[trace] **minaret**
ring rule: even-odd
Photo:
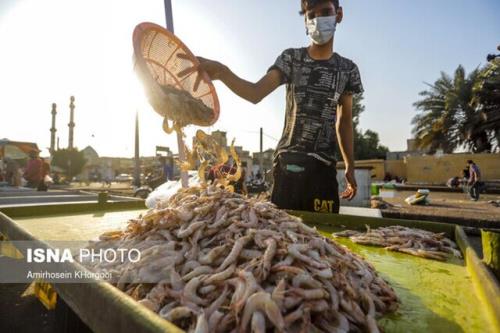
[[[76,97],[72,96],[70,98],[70,121],[68,125],[69,129],[69,138],[68,149],[73,149],[74,147],[74,129],[75,125],[74,120],[74,110],[75,106],[74,105],[75,98]]]
[[[56,128],[56,113],[57,115],[56,108],[56,103],[53,103],[52,106],[52,112],[51,110],[52,118],[52,126],[50,130],[51,134],[50,147],[50,154],[53,155],[55,151],[55,147],[56,133],[57,129]]]

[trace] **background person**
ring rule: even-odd
[[[479,200],[481,187],[482,186],[481,179],[481,174],[480,169],[472,160],[468,160],[469,172],[470,176],[468,182],[469,189],[469,193],[471,198],[471,200],[475,201]]]
[[[51,181],[50,176],[50,165],[44,158],[40,158],[40,159],[42,163],[41,167],[40,178],[41,178],[37,189],[39,191],[47,191],[48,189],[49,182]]]
[[[17,187],[21,185],[21,183],[19,175],[20,169],[19,165],[16,161],[9,157],[4,157],[4,164],[5,180],[8,184],[9,186],[13,186]]]
[[[23,174],[23,178],[27,181],[26,187],[37,188],[41,180],[42,162],[38,157],[38,151],[30,151],[29,155],[29,159],[26,166],[25,170]]]

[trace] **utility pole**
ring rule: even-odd
[[[74,129],[75,125],[74,120],[74,110],[75,106],[74,104],[75,98],[76,97],[72,96],[70,98],[70,121],[68,125],[69,129],[69,138],[68,149],[73,149],[74,147]]]
[[[261,126],[260,131],[260,147],[259,164],[259,169],[260,173],[264,176],[263,165],[263,129]]]
[[[135,153],[134,160],[135,164],[134,173],[134,184],[137,188],[141,186],[140,173],[140,167],[139,146],[139,123],[138,112],[136,112],[135,127]]]
[[[52,112],[51,110],[52,118],[52,125],[50,130],[51,134],[50,147],[50,154],[53,155],[55,151],[56,137],[56,130],[57,132],[56,125],[56,113],[57,115],[56,107],[57,107],[56,103],[53,103],[52,106]]]
[[[173,16],[172,5],[171,0],[164,0],[165,11],[166,23],[167,30],[174,34]],[[185,158],[184,142],[181,134],[176,131],[178,147],[179,157],[180,162],[185,161],[186,157]],[[188,175],[186,171],[181,171],[181,181],[182,187],[188,187]]]
[[[168,30],[173,33],[174,33],[173,16],[173,12],[172,7],[171,0],[164,0],[166,17],[166,24],[167,30]]]

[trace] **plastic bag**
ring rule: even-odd
[[[148,208],[152,208],[156,207],[157,202],[167,200],[172,196],[180,189],[182,189],[181,180],[176,181],[168,181],[158,187],[151,193],[150,193],[145,202],[145,203]],[[200,181],[198,175],[196,171],[188,171],[188,186],[194,186],[199,185]]]
[[[54,183],[52,178],[48,175],[47,174],[44,178],[44,183],[47,185],[53,184]]]

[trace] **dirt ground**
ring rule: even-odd
[[[404,199],[416,193],[412,191],[382,191],[381,195],[385,201],[395,206],[384,210],[383,213],[390,213],[413,216],[417,215],[438,221],[442,217],[447,218],[451,221],[455,218],[459,220],[481,221],[486,222],[500,228],[500,209],[487,201],[496,201],[500,200],[500,195],[496,194],[482,194],[478,201],[471,201],[466,193],[431,192],[429,196],[430,205],[426,206],[411,206],[406,203]]]

